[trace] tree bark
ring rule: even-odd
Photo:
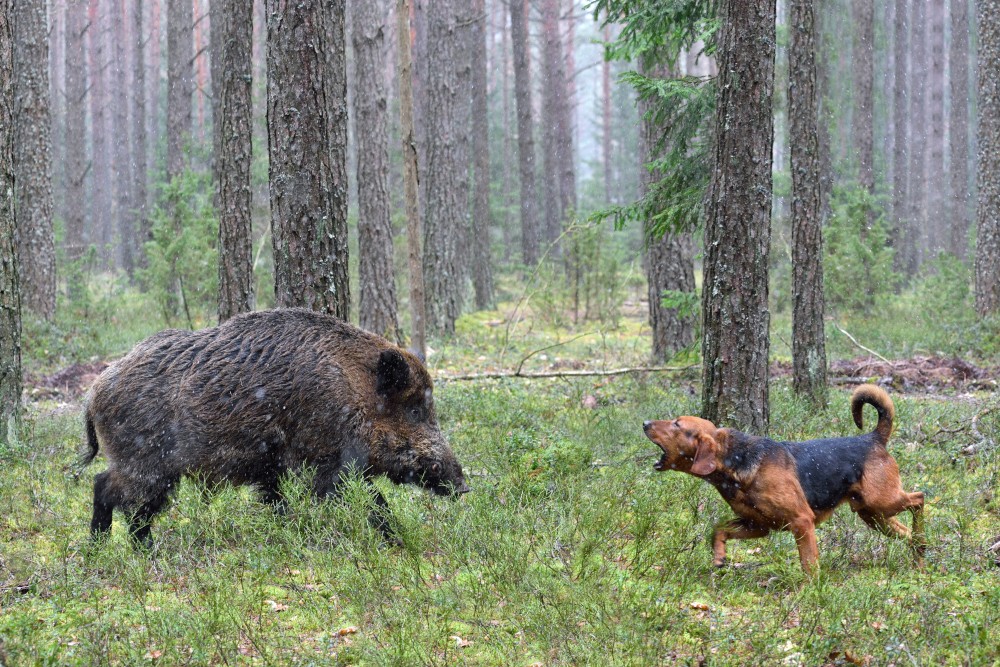
[[[930,14],[928,23],[931,66],[929,86],[930,96],[928,108],[930,137],[928,143],[928,220],[927,234],[928,256],[933,258],[947,249],[948,236],[947,225],[944,196],[947,188],[945,165],[945,68],[945,0],[932,0],[927,4]]]
[[[409,281],[409,294],[412,332],[410,345],[422,358],[426,358],[425,298],[421,248],[423,235],[419,204],[417,145],[414,133],[411,46],[408,0],[397,0],[396,10],[399,65],[398,69],[403,163],[403,174],[407,223],[407,238]]]
[[[144,244],[151,236],[150,224],[147,212],[148,188],[147,127],[147,104],[146,63],[145,59],[146,47],[150,37],[144,27],[144,0],[135,0],[133,11],[133,78],[131,94],[132,112],[131,122],[132,128],[132,177],[131,200],[133,243],[133,252],[136,265],[140,267],[146,266]]]
[[[695,313],[682,311],[675,307],[665,307],[662,302],[665,291],[695,294],[695,282],[693,260],[693,244],[689,233],[668,232],[656,237],[652,230],[654,224],[652,220],[643,220],[644,249],[643,262],[647,279],[649,319],[652,339],[651,349],[653,364],[666,361],[694,342],[695,326]],[[661,174],[650,170],[645,166],[657,158],[656,146],[662,131],[648,115],[653,107],[647,99],[638,102],[641,121],[640,146],[639,195],[643,196],[648,193],[650,186],[659,180]],[[653,68],[647,75],[665,77],[671,75],[666,68]]]
[[[20,273],[24,304],[35,313],[47,320],[53,319],[56,302],[56,275],[53,220],[50,104],[48,70],[49,64],[46,4],[44,0],[17,0],[10,21],[15,45],[13,58],[16,80],[14,84],[14,162],[17,209],[16,226]]]
[[[167,48],[168,52],[167,101],[167,177],[168,183],[182,174],[189,165],[188,150],[190,146],[193,110],[192,97],[194,88],[193,51],[193,12],[191,0],[167,0]]]
[[[355,0],[351,6],[352,36],[354,51],[354,123],[357,148],[357,178],[359,213],[358,226],[359,262],[359,320],[361,327],[397,342],[401,341],[397,317],[397,305],[393,251],[393,236],[388,178],[389,169],[384,26],[385,10],[382,0]]]
[[[816,91],[815,38],[816,34],[812,0],[792,0],[790,21],[791,41],[789,52],[789,83],[788,92],[791,154],[792,197],[793,347],[793,388],[820,406],[826,402],[826,360],[824,327],[823,248],[819,172],[818,110]]]
[[[565,206],[568,194],[563,192],[564,181],[563,170],[565,159],[564,153],[565,111],[565,75],[562,38],[560,31],[560,10],[561,0],[543,0],[541,8],[542,20],[542,63],[543,75],[542,98],[542,128],[544,187],[544,209],[545,219],[541,229],[545,243],[553,243],[560,235],[567,210]]]
[[[907,229],[902,232],[900,252],[903,257],[898,266],[903,274],[909,276],[914,275],[918,267],[922,251],[925,247],[926,215],[926,143],[928,139],[926,132],[926,85],[927,81],[926,52],[926,2],[915,0],[912,4],[912,13],[910,23],[911,54],[909,83],[910,99],[909,123],[910,129],[909,141],[910,153],[909,176],[909,212]]]
[[[114,235],[111,170],[109,149],[108,96],[107,73],[109,61],[106,19],[100,0],[90,0],[86,33],[88,37],[90,130],[91,159],[90,190],[88,201],[91,211],[92,241],[97,244],[98,255],[109,267],[114,265],[111,249]]]
[[[15,173],[14,168],[15,114],[15,48],[12,22],[13,14],[12,0],[0,0],[0,442],[7,442],[15,432],[20,418],[22,387],[21,344],[21,307],[19,286],[15,213]]]
[[[709,190],[706,215],[703,302],[703,416],[711,421],[762,435],[767,433],[769,419],[768,392],[769,313],[768,308],[768,260],[772,190],[773,92],[775,49],[775,0],[722,0],[720,14],[718,95],[715,125],[715,168]]]
[[[908,117],[907,94],[908,71],[907,62],[909,21],[908,0],[895,0],[894,51],[893,108],[894,126],[892,207],[892,230],[890,242],[900,253],[902,246],[902,235],[906,234],[906,221],[908,206],[908,158],[907,123]]]
[[[978,110],[978,173],[977,238],[975,267],[976,281],[976,311],[982,317],[996,314],[1000,309],[1000,3],[996,0],[977,0],[978,51],[977,62]]]
[[[511,0],[509,4],[511,20],[511,35],[514,60],[515,90],[518,136],[518,155],[520,187],[521,242],[523,263],[528,266],[534,265],[539,260],[539,237],[535,172],[534,128],[531,93],[530,52],[528,42],[528,26],[526,12],[526,1]]]
[[[89,240],[86,227],[86,186],[89,169],[86,154],[86,98],[87,94],[85,32],[87,28],[87,0],[67,0],[66,7],[65,89],[66,101],[65,139],[66,175],[65,247],[68,261],[74,262],[81,257]],[[79,286],[70,280],[70,289],[75,290]]]
[[[856,97],[853,118],[853,132],[858,158],[858,184],[869,193],[874,194],[873,148],[874,140],[873,120],[874,42],[874,17],[873,0],[852,0],[852,17],[855,28],[853,54],[855,90]]]
[[[490,230],[492,226],[492,218],[490,206],[490,169],[488,96],[487,29],[488,17],[484,0],[476,0],[473,4],[475,15],[471,28],[472,100],[472,132],[475,177],[473,196],[473,211],[471,237],[472,258],[475,269],[472,273],[476,308],[482,310],[491,307],[493,299],[493,286]]]
[[[275,299],[279,306],[301,306],[348,319],[350,302],[348,274],[346,148],[346,84],[344,18],[345,1],[299,0],[267,0],[268,31],[267,40],[268,80],[267,84],[269,165],[272,234],[275,268]]]
[[[218,322],[223,322],[240,313],[253,311],[254,307],[251,188],[252,146],[252,44],[253,6],[244,0],[211,0],[211,54],[213,93],[213,125],[215,202],[219,220],[219,281]]]
[[[431,330],[449,335],[454,333],[455,322],[462,309],[464,271],[460,251],[466,244],[469,194],[469,145],[466,139],[470,120],[469,59],[467,36],[469,12],[458,10],[465,5],[447,0],[436,0],[429,6],[427,19],[428,42],[435,47],[428,50],[426,90],[427,109],[434,112],[427,114],[426,142],[427,152],[425,181],[426,197],[423,260],[426,289],[427,322]]]
[[[114,111],[111,119],[113,128],[112,161],[115,225],[118,235],[119,261],[129,277],[135,273],[135,251],[134,214],[132,210],[133,198],[131,192],[133,167],[130,163],[131,149],[130,143],[128,109],[128,58],[127,47],[129,43],[125,20],[128,5],[133,5],[132,12],[141,12],[141,3],[137,5],[126,0],[111,0],[112,54],[112,98],[117,101],[111,105]]]
[[[969,39],[968,0],[951,0],[951,45],[949,58],[951,103],[949,142],[951,183],[949,200],[953,203],[947,216],[951,223],[948,244],[951,252],[957,257],[965,260],[968,251],[970,183],[969,184],[968,153],[969,93],[968,78]]]
[[[612,110],[611,87],[611,62],[606,57],[601,64],[602,102],[602,149],[603,175],[606,204],[617,203],[613,196],[612,161]],[[603,35],[605,43],[609,43],[611,39],[610,25],[605,25]]]

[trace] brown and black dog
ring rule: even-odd
[[[922,511],[924,500],[923,492],[906,493],[902,488],[897,464],[885,447],[893,428],[894,406],[886,391],[873,385],[861,385],[853,392],[850,403],[854,423],[861,429],[863,404],[873,405],[879,415],[875,431],[864,435],[793,442],[780,442],[715,426],[711,421],[686,415],[673,420],[648,421],[643,424],[646,435],[664,451],[654,468],[661,471],[676,470],[704,479],[714,486],[739,517],[716,526],[713,539],[714,565],[721,566],[725,564],[727,539],[760,538],[775,530],[788,530],[795,536],[803,569],[808,573],[815,572],[819,560],[814,527],[829,517],[838,505],[847,502],[867,525],[891,537],[907,538],[922,563],[924,544]],[[912,531],[894,517],[905,509],[912,513]]]

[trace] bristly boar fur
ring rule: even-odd
[[[443,495],[468,491],[460,465],[437,425],[430,374],[416,356],[373,334],[329,316],[302,309],[279,309],[240,315],[219,326],[198,331],[166,330],[145,340],[100,375],[89,393],[85,413],[88,450],[83,463],[90,463],[101,448],[109,462],[108,469],[95,477],[92,534],[98,537],[110,531],[114,507],[129,516],[131,535],[140,543],[149,545],[150,521],[161,510],[183,475],[196,476],[210,484],[256,485],[265,500],[281,507],[280,482],[285,473],[309,466],[315,468],[314,491],[320,498],[335,493],[340,476],[353,465],[368,478],[383,474],[396,483],[416,483]],[[371,486],[377,504],[384,508],[386,500]],[[391,538],[384,519],[371,519]]]

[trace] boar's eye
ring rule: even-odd
[[[407,413],[409,418],[414,421],[421,421],[423,417],[423,411],[421,407],[416,406],[408,408]]]

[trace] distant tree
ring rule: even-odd
[[[853,127],[852,131],[858,157],[858,184],[869,193],[874,193],[874,180],[873,157],[874,133],[873,115],[874,101],[873,91],[874,75],[874,15],[873,0],[852,0],[852,21],[854,25],[853,59],[855,91],[856,98],[853,113]]]
[[[436,0],[428,6],[427,22],[428,42],[434,46],[428,50],[426,90],[426,168],[424,174],[426,193],[423,262],[426,290],[427,320],[430,329],[439,333],[452,334],[463,304],[465,266],[460,251],[466,245],[469,195],[469,144],[467,140],[471,109],[469,44],[468,37],[471,14],[464,0]]]
[[[128,274],[133,275],[136,267],[135,256],[136,251],[131,189],[133,185],[132,172],[133,168],[129,161],[132,152],[128,113],[129,101],[126,96],[128,88],[128,44],[125,20],[130,3],[125,0],[111,0],[109,7],[112,41],[111,39],[110,80],[113,98],[111,123],[112,129],[111,154],[112,190],[114,197],[114,229],[117,233],[118,260]],[[141,12],[141,4],[131,10]]]
[[[90,187],[87,200],[90,207],[91,241],[96,244],[99,255],[106,264],[114,265],[114,258],[111,251],[114,235],[114,225],[109,135],[110,131],[108,93],[108,67],[110,63],[108,44],[107,16],[100,0],[90,0],[86,33],[88,40],[88,99],[90,111],[89,135],[90,141]]]
[[[132,178],[133,182],[131,190],[132,231],[135,237],[131,240],[136,266],[146,266],[143,243],[150,239],[150,226],[147,211],[148,190],[147,186],[148,170],[147,147],[147,104],[146,65],[145,61],[146,45],[150,37],[144,29],[144,0],[135,0],[133,8],[133,32],[132,36],[133,56],[133,78],[130,92],[132,108],[131,122],[132,130]]]
[[[254,306],[252,228],[251,204],[252,130],[252,29],[253,7],[244,0],[211,0],[211,52],[213,95],[213,124],[215,204],[219,220],[219,236],[218,240],[219,272],[218,319],[220,323],[240,313],[253,311]]]
[[[928,22],[928,45],[930,49],[931,62],[929,82],[928,121],[928,210],[926,247],[928,259],[933,259],[941,252],[946,252],[951,221],[945,219],[946,211],[944,196],[947,189],[945,157],[945,135],[948,119],[945,114],[945,0],[931,0],[927,4],[929,13]]]
[[[470,237],[474,270],[472,274],[476,309],[485,309],[491,306],[493,299],[493,286],[490,232],[492,219],[490,205],[490,156],[488,98],[487,27],[489,17],[486,12],[485,0],[474,0],[474,13],[471,38],[472,94],[472,132],[474,169],[472,227]]]
[[[426,334],[425,297],[421,248],[423,238],[419,202],[417,145],[414,131],[411,47],[410,38],[410,10],[408,0],[396,0],[398,71],[399,101],[401,121],[400,125],[403,159],[404,200],[407,219],[407,245],[410,311],[412,331],[410,345],[422,358],[426,358]]]
[[[0,0],[0,442],[7,442],[9,434],[16,428],[20,415],[22,387],[21,348],[21,308],[18,271],[15,214],[14,130],[15,108],[15,45],[12,24],[14,0]]]
[[[897,251],[901,256],[898,266],[904,275],[913,275],[918,267],[926,230],[927,173],[926,148],[927,137],[926,108],[927,69],[926,58],[926,2],[915,0],[911,5],[910,32],[910,67],[908,87],[910,93],[909,128],[909,189],[908,194],[909,208],[907,229],[901,233],[900,246]]]
[[[192,96],[194,91],[193,48],[193,9],[191,0],[167,0],[167,41],[168,61],[167,70],[167,180],[171,181],[182,174],[189,164],[188,157],[193,115]]]
[[[965,258],[968,250],[970,188],[968,162],[969,87],[968,82],[969,37],[968,0],[951,0],[951,45],[949,58],[951,106],[949,135],[951,183],[949,200],[953,203],[944,217],[950,221],[950,236],[948,243],[951,253],[960,258]]]
[[[382,0],[355,0],[350,6],[352,39],[355,59],[354,72],[353,117],[357,147],[357,178],[359,213],[358,225],[359,299],[359,319],[361,327],[400,342],[393,256],[393,236],[388,178],[389,165],[384,43],[385,9]]]
[[[86,153],[86,98],[88,93],[86,67],[85,32],[87,28],[87,0],[66,0],[65,92],[66,104],[65,137],[66,180],[65,211],[65,245],[67,259],[73,262],[81,257],[89,240],[86,227],[86,185],[89,168]],[[67,282],[71,290],[78,290],[78,282],[72,279]]]
[[[335,315],[346,320],[349,316],[350,299],[348,273],[346,148],[347,144],[345,8],[344,0],[301,0],[297,2],[267,0],[267,108],[272,239],[275,265],[275,299],[279,306],[301,306]]]
[[[908,116],[907,97],[908,71],[907,64],[908,50],[907,45],[909,12],[908,11],[908,0],[895,0],[895,23],[893,40],[894,60],[893,95],[893,114],[894,136],[893,148],[892,225],[891,239],[894,245],[899,246],[901,242],[901,234],[906,227],[905,222],[908,211],[908,201],[907,122]]]
[[[773,91],[775,51],[775,0],[722,0],[720,7],[718,41],[719,71],[718,96],[715,119],[715,169],[707,198],[703,296],[703,416],[711,421],[760,434],[767,433],[769,419],[768,392],[769,313],[768,308],[768,263],[772,186]]]
[[[695,281],[693,260],[694,250],[690,231],[664,230],[648,215],[643,222],[644,251],[643,262],[647,279],[649,319],[652,337],[652,358],[654,363],[666,361],[678,352],[694,342],[697,311],[693,303],[685,302],[685,298],[695,296]],[[648,195],[651,188],[662,177],[657,171],[646,167],[661,155],[664,130],[656,120],[654,102],[646,96],[639,100],[639,109],[642,125],[640,140],[640,196]],[[666,77],[670,74],[666,67],[653,68],[643,67],[645,75]]]
[[[520,203],[522,259],[525,265],[534,265],[539,259],[539,235],[536,188],[535,183],[534,127],[531,94],[530,50],[528,42],[528,29],[526,1],[510,0],[509,5],[510,11],[512,48],[514,56],[515,94],[517,115],[518,155],[520,182]]]
[[[980,316],[994,315],[1000,311],[1000,6],[994,0],[977,0],[978,54],[977,68],[978,96],[978,156],[977,175],[979,196],[977,210],[977,238],[975,268],[976,280],[976,309]]]
[[[17,208],[17,236],[24,304],[45,320],[54,317],[56,301],[56,274],[54,242],[51,149],[50,131],[49,64],[46,4],[45,0],[18,0],[13,6],[14,12],[10,19],[15,46],[13,55],[16,80],[14,86],[14,162]]]
[[[541,128],[543,164],[543,200],[544,222],[539,228],[546,245],[554,242],[560,235],[565,213],[565,203],[562,190],[564,183],[561,174],[563,163],[562,127],[568,122],[565,106],[565,75],[560,26],[560,0],[543,0],[541,4],[542,30],[542,53],[541,64],[543,84],[541,88],[542,93]]]
[[[816,88],[815,43],[816,34],[812,0],[792,0],[790,21],[791,43],[789,50],[789,83],[788,87],[792,188],[792,203],[793,341],[793,385],[796,392],[807,396],[819,405],[826,402],[826,361],[824,328],[823,249],[822,224],[820,202],[818,112]]]

